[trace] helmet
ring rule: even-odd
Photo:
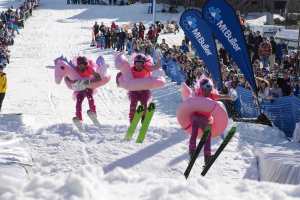
[[[88,61],[86,57],[84,56],[79,56],[77,59],[77,65],[87,65],[88,63]]]
[[[140,62],[145,63],[146,61],[146,57],[144,55],[140,54],[139,53],[136,57],[135,55],[134,62],[135,63]]]
[[[200,86],[203,90],[209,91],[212,91],[213,87],[212,83],[207,79],[203,79],[202,81],[201,79]]]

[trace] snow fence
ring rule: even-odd
[[[260,104],[263,111],[269,118],[274,124],[276,126],[285,133],[287,137],[292,138],[297,122],[300,122],[300,98],[293,96],[284,97],[278,98],[272,101],[264,101]],[[260,114],[255,100],[251,91],[241,87],[238,87],[237,90],[241,107],[240,110],[242,117],[256,117]]]

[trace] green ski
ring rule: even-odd
[[[206,165],[201,173],[202,176],[205,176],[208,171],[214,163],[218,157],[222,152],[227,145],[230,141],[236,132],[236,127],[232,127],[223,141],[215,153],[212,158],[207,165]]]
[[[136,141],[136,143],[142,143],[144,140],[152,118],[155,110],[155,105],[154,103],[150,103],[148,107],[147,112],[145,116],[144,120],[142,124],[142,126],[139,133],[138,137]]]
[[[133,119],[128,129],[126,136],[125,135],[125,140],[131,140],[132,137],[141,118],[143,114],[144,110],[143,106],[141,105],[139,105],[136,111]]]

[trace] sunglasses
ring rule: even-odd
[[[82,63],[78,63],[79,66],[87,66],[89,64],[85,62]]]
[[[142,61],[136,61],[134,62],[135,64],[138,63],[144,64],[146,62]]]
[[[212,86],[208,80],[206,81],[205,81],[201,84],[201,88],[203,88],[203,89],[211,91],[212,90]]]
[[[209,83],[202,86],[202,88],[206,90],[211,91],[212,89],[212,87]]]

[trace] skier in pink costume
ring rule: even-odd
[[[210,113],[200,112],[202,113],[195,112],[191,117],[192,132],[189,143],[189,153],[191,157],[195,152],[196,148],[196,140],[198,136],[198,129],[200,128],[204,132],[205,128],[213,123],[213,119]],[[198,82],[197,82],[195,90],[195,96],[201,97],[205,97],[215,101],[217,101],[222,99],[231,100],[231,97],[224,95],[219,94],[217,90],[215,89],[213,84],[212,81],[204,76],[202,76]],[[212,156],[211,155],[211,134],[210,134],[205,144],[204,149],[204,157],[205,165],[208,163]]]
[[[76,116],[72,119],[75,121],[82,121],[82,104],[85,97],[87,97],[89,105],[90,110],[88,110],[88,113],[92,115],[96,116],[96,107],[94,102],[93,93],[93,89],[89,88],[84,89],[76,92]],[[86,78],[86,84],[88,85],[90,82],[90,80],[97,81],[101,81],[101,76],[96,72],[94,70],[90,63],[88,62],[87,58],[83,56],[79,56],[77,59],[77,67],[75,68],[77,73],[78,73],[81,78]],[[77,81],[73,81],[67,77],[66,76],[66,81],[72,84],[73,84]]]
[[[110,76],[107,72],[107,66],[102,56],[98,56],[96,63],[90,60],[83,56],[78,57],[72,61],[67,61],[67,59],[62,56],[54,60],[55,66],[55,83],[60,84],[64,77],[67,87],[74,91],[73,96],[76,100],[76,115],[73,119],[74,122],[78,122],[82,121],[82,103],[85,97],[87,97],[89,103],[89,107],[88,114],[92,119],[96,118],[96,107],[94,102],[93,95],[96,91],[97,88],[102,86],[109,82]]]

